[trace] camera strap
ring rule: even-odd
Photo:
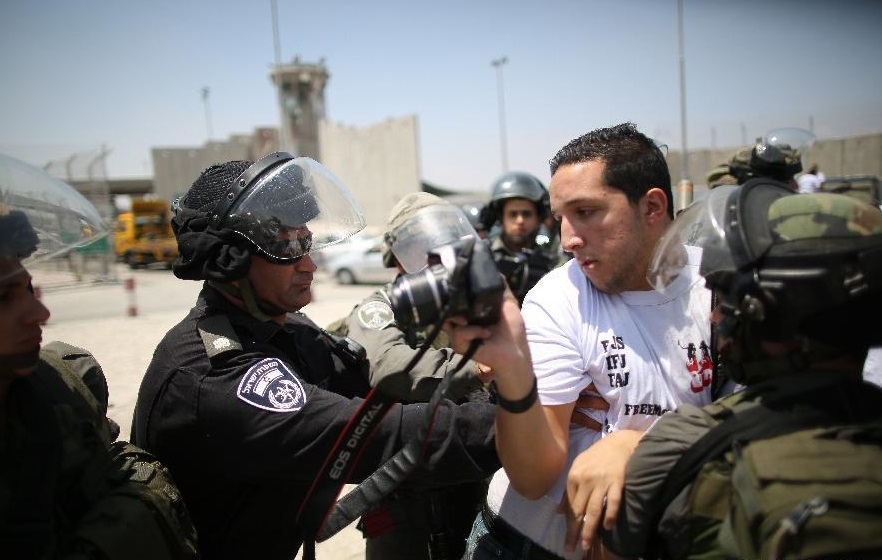
[[[361,453],[382,419],[396,401],[372,388],[365,397],[360,406],[350,419],[329,453],[306,495],[297,514],[298,524],[305,529],[306,535],[317,535],[324,524],[336,500],[347,481]],[[320,525],[316,525],[315,520],[320,520]],[[319,542],[325,539],[315,538]]]
[[[469,349],[457,365],[456,369],[442,379],[432,396],[426,408],[426,417],[416,438],[408,443],[369,477],[335,503],[317,534],[316,541],[321,542],[329,538],[350,524],[389,495],[418,467],[425,453],[438,408],[443,401],[454,373],[467,363],[478,347],[480,340],[474,340]]]
[[[438,407],[444,399],[454,373],[467,363],[482,341],[475,339],[453,371],[442,379],[426,406],[426,417],[415,439],[407,443],[383,465],[338,501],[337,497],[348,480],[364,448],[382,419],[396,400],[372,388],[335,443],[305,497],[297,516],[298,523],[314,536],[316,542],[322,542],[337,533],[393,492],[415,469],[421,461],[428,443]],[[420,349],[403,369],[402,374],[408,374],[438,336],[451,311],[448,306]],[[452,280],[453,286],[461,286],[474,243],[466,245],[458,256]],[[317,527],[313,520],[320,520]]]
[[[376,389],[372,388],[341,434],[312,484],[302,504],[297,517],[299,524],[315,537],[315,542],[323,542],[343,529],[393,492],[415,469],[421,461],[428,443],[437,410],[448,390],[454,371],[442,379],[432,396],[426,408],[426,417],[415,439],[409,442],[372,474],[339,500],[337,499],[348,480],[364,448],[382,419],[396,400]],[[440,332],[440,325],[432,331],[427,341],[403,371],[409,372]],[[471,358],[480,341],[475,341],[457,365],[457,371]],[[314,520],[320,520],[317,526]]]

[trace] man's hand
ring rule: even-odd
[[[451,346],[457,353],[466,354],[470,343],[477,339],[482,341],[472,358],[484,368],[497,373],[494,378],[500,386],[506,385],[504,378],[511,376],[498,373],[509,374],[516,368],[521,369],[523,383],[518,383],[507,393],[513,395],[522,395],[528,392],[532,383],[532,368],[523,319],[517,301],[510,290],[505,288],[500,320],[495,325],[469,325],[463,317],[454,317],[445,322],[444,329],[450,337]]]
[[[485,385],[489,383],[493,380],[493,368],[487,365],[475,362],[475,374],[480,380]]]
[[[582,548],[587,551],[591,549],[597,532],[601,524],[607,529],[613,528],[619,510],[624,484],[626,465],[644,432],[632,430],[619,430],[602,438],[576,457],[567,476],[567,487],[557,511],[567,516],[567,528],[565,547],[569,550],[574,550],[577,539],[580,539]]]

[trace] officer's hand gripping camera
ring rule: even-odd
[[[494,324],[499,320],[505,284],[487,244],[470,235],[448,244],[437,247],[428,253],[431,262],[433,256],[440,260],[440,264],[433,264],[417,272],[399,276],[387,290],[393,312],[398,323],[403,327],[425,327],[455,315],[465,317],[469,324],[482,325]]]

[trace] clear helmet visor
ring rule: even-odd
[[[94,205],[70,185],[38,168],[4,154],[0,154],[0,258],[20,259],[25,266],[63,254],[75,248],[90,244],[109,234],[109,229]]]
[[[290,262],[310,253],[341,241],[362,230],[366,224],[363,210],[344,183],[322,164],[308,157],[298,157],[271,168],[251,181],[253,184],[240,194],[219,224],[223,228],[230,228],[247,239],[266,256],[278,262]]]
[[[403,224],[390,232],[391,250],[397,260],[407,273],[417,272],[427,266],[427,254],[438,247],[452,243],[468,235],[478,237],[476,231],[463,211],[457,206],[450,204],[436,204],[419,209]]]
[[[736,264],[727,241],[725,222],[731,195],[739,188],[736,186],[720,186],[711,190],[706,198],[693,203],[679,214],[656,245],[647,273],[647,280],[657,291],[664,292],[681,273],[688,262],[686,246],[698,247],[701,251],[701,273],[705,278],[713,273],[735,271]]]

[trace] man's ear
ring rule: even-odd
[[[668,216],[668,199],[663,189],[656,187],[651,187],[644,195],[641,200],[641,210],[643,214],[648,220],[657,221]]]

